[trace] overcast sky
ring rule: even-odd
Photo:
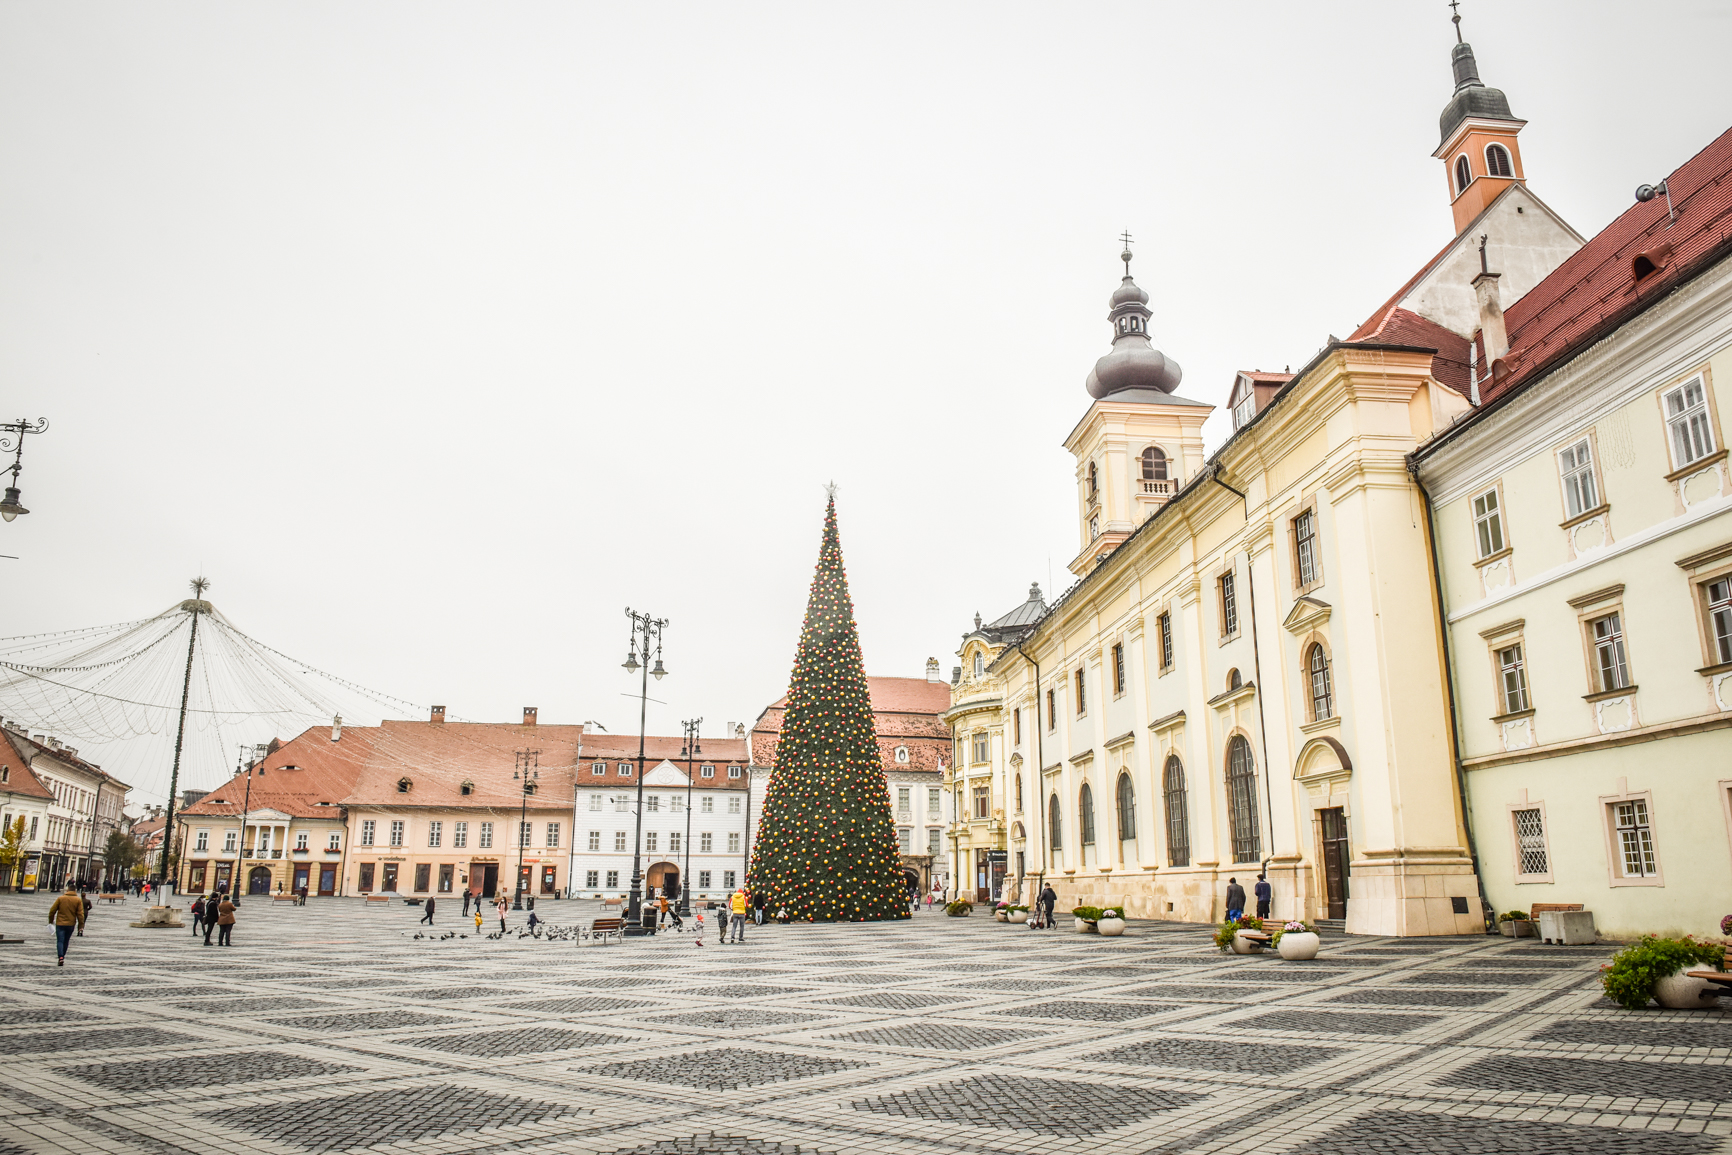
[[[211,600],[254,638],[359,682],[475,720],[595,720],[635,732],[624,606],[671,618],[651,731],[749,720],[785,690],[831,479],[869,673],[919,677],[930,654],[948,671],[974,612],[999,616],[1079,550],[1066,435],[1085,410],[1084,376],[1109,346],[1105,302],[1119,275],[1117,234],[1131,230],[1158,346],[1185,368],[1181,394],[1222,405],[1235,369],[1296,366],[1364,318],[1452,235],[1436,121],[1451,93],[1449,8],[1439,2],[1074,5],[657,5],[3,3],[0,17],[0,412],[52,421],[26,448],[22,486],[30,515],[0,529],[5,636],[145,617],[179,600],[195,572],[212,578]],[[1728,5],[1464,1],[1464,26],[1487,83],[1504,89],[1518,116],[1529,187],[1587,236],[1727,127]],[[161,797],[167,767],[133,773],[136,801]],[[199,765],[187,784],[218,782],[224,767]]]

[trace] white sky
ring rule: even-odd
[[[1451,235],[1436,119],[1451,93],[1449,9],[1438,3],[1131,5],[658,5],[348,3],[0,5],[0,412],[52,420],[26,447],[22,485],[30,515],[0,529],[5,636],[145,617],[181,599],[193,573],[212,578],[211,599],[255,638],[357,681],[476,720],[600,720],[616,733],[635,729],[623,606],[671,617],[651,730],[749,720],[784,691],[818,543],[826,480],[837,480],[843,544],[870,673],[919,676],[929,654],[949,668],[973,613],[1002,614],[1077,552],[1071,459],[1059,443],[1085,410],[1084,375],[1110,345],[1104,305],[1119,276],[1117,234],[1132,231],[1158,346],[1185,367],[1184,394],[1221,405],[1235,369],[1295,366],[1365,317]],[[1465,1],[1464,26],[1487,83],[1504,89],[1519,117],[1529,186],[1587,236],[1729,125],[1722,57],[1732,29],[1728,5]],[[167,767],[133,775],[135,802],[161,796]],[[189,765],[184,784],[211,785],[227,770]]]

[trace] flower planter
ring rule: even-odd
[[[1514,933],[1514,923],[1510,921],[1501,921],[1498,923],[1499,931],[1504,937],[1513,937]]]
[[[1098,933],[1097,923],[1078,918],[1073,920],[1073,930],[1079,934],[1085,934]]]
[[[1008,912],[1003,910],[996,910],[994,914],[995,921],[1002,922],[1006,922],[1008,919]]]
[[[1237,931],[1232,940],[1231,949],[1234,954],[1245,955],[1260,953],[1263,949],[1263,943],[1247,939],[1244,931]]]
[[[1123,934],[1126,924],[1125,920],[1117,918],[1101,918],[1096,924],[1097,932],[1104,936],[1118,936]]]
[[[1277,951],[1283,959],[1293,961],[1310,960],[1316,958],[1320,945],[1320,936],[1313,932],[1287,931],[1282,934],[1276,946]]]
[[[1705,979],[1689,977],[1682,972],[1658,980],[1655,985],[1655,999],[1662,1007],[1670,1009],[1708,1009],[1717,1006],[1717,988]]]
[[[1535,937],[1535,923],[1530,920],[1514,920],[1509,924],[1513,929],[1513,937],[1519,938],[1528,937]]]

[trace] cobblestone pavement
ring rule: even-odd
[[[605,945],[521,938],[481,939],[442,902],[438,938],[418,937],[420,908],[319,899],[306,906],[244,901],[232,948],[204,947],[189,931],[130,929],[140,904],[97,905],[65,968],[55,968],[46,896],[0,896],[0,933],[29,941],[0,947],[0,1155],[55,1153],[371,1152],[850,1155],[991,1155],[995,1153],[1354,1155],[1381,1152],[1732,1155],[1732,1022],[1725,1011],[1623,1011],[1601,998],[1595,972],[1613,948],[1564,948],[1496,938],[1397,940],[1332,936],[1314,963],[1214,954],[1204,927],[1138,922],[1117,940],[922,913],[908,923],[752,928],[744,946],[674,934]],[[544,902],[539,911],[557,926],[588,922],[591,904]]]

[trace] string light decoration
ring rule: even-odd
[[[910,917],[860,646],[842,559],[833,490],[828,501],[820,553],[788,691],[787,707],[747,879],[749,889],[765,893],[771,909],[784,908],[799,921],[866,921]]]

